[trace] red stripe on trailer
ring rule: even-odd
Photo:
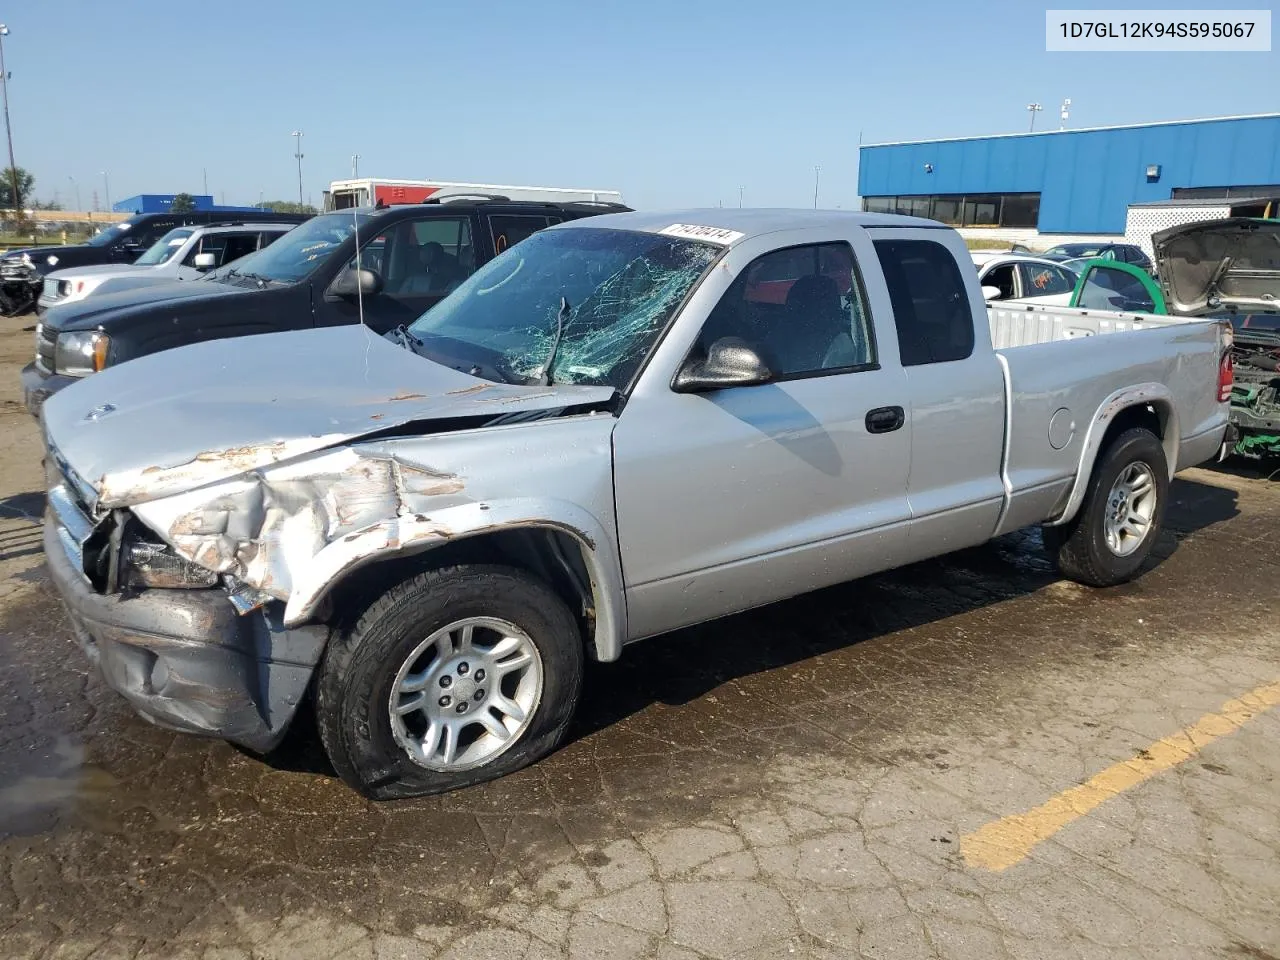
[[[374,188],[374,201],[389,205],[394,204],[420,203],[439,191],[440,187],[431,187],[377,184]]]

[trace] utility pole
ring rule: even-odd
[[[356,154],[352,156],[352,178],[354,179],[358,178],[358,163],[362,155]]]
[[[815,165],[814,202],[814,209],[818,208],[819,185],[820,167],[821,166]]]
[[[1033,102],[1028,104],[1026,109],[1030,112],[1030,123],[1029,132],[1034,132],[1034,126],[1036,114],[1044,109],[1040,103]]]
[[[101,173],[104,180],[104,186],[106,203],[106,207],[109,213],[112,207],[108,173],[105,169]]]
[[[205,195],[209,194],[208,188],[207,177],[207,168],[202,168],[203,186],[203,191]]]
[[[76,201],[76,212],[83,212],[83,209],[81,205],[81,198],[78,183],[72,175],[67,178],[72,182],[75,193]]]
[[[302,169],[301,162],[303,158],[303,154],[301,146],[302,139],[304,135],[303,131],[299,129],[292,132],[292,136],[295,138],[295,156],[297,163],[298,178],[299,204],[301,206],[303,202]]]
[[[18,176],[14,155],[8,106],[7,87],[9,76],[4,63],[3,46],[3,38],[9,34],[9,28],[5,25],[0,23],[0,87],[3,91],[3,103],[12,187],[12,198],[16,219],[21,217],[22,201]]]

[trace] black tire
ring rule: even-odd
[[[1078,582],[1095,587],[1113,586],[1131,580],[1143,566],[1161,532],[1169,488],[1169,472],[1164,450],[1158,438],[1147,428],[1135,427],[1118,434],[1102,452],[1095,464],[1084,499],[1075,517],[1065,525],[1042,527],[1044,544],[1063,575]],[[1150,525],[1136,550],[1124,556],[1118,555],[1107,544],[1103,528],[1109,496],[1122,471],[1135,462],[1145,463],[1155,480],[1156,500]]]
[[[578,702],[582,679],[584,656],[581,632],[566,605],[544,583],[518,569],[489,565],[462,565],[421,572],[395,585],[369,604],[353,627],[332,640],[319,667],[314,710],[321,741],[338,774],[349,785],[371,799],[384,800],[440,793],[493,779],[530,765],[556,748],[563,739]],[[464,617],[497,617],[519,627],[534,643],[542,660],[543,690],[527,726],[510,747],[479,767],[461,771],[437,771],[418,764],[395,740],[388,707],[391,690],[400,666],[419,643],[434,632]]]

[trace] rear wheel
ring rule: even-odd
[[[420,573],[391,588],[367,608],[355,626],[332,644],[320,666],[315,711],[322,741],[337,771],[347,783],[376,800],[442,792],[501,776],[534,762],[560,744],[575,709],[581,685],[583,653],[579,629],[565,604],[541,582],[517,569],[493,566],[461,566]]]
[[[1168,469],[1162,444],[1150,430],[1140,427],[1127,430],[1117,435],[1096,462],[1084,500],[1074,518],[1065,525],[1043,527],[1043,540],[1064,576],[1092,586],[1109,586],[1127,581],[1137,574],[1148,557],[1161,530],[1169,485]]]

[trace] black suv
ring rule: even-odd
[[[5,288],[0,293],[0,313],[11,316],[22,312],[34,304],[40,293],[44,275],[55,270],[112,263],[131,264],[157,240],[177,226],[220,224],[246,220],[246,212],[191,211],[180,213],[145,213],[110,225],[83,244],[64,246],[45,246],[11,250],[0,257],[0,280]],[[311,215],[253,211],[252,219],[254,223],[269,222],[302,223]]]
[[[360,322],[382,334],[412,322],[477,268],[520,240],[554,223],[629,209],[612,203],[554,203],[454,198],[439,203],[355,208],[315,216],[270,245],[198,280],[125,291],[51,308],[36,331],[36,360],[22,371],[24,399],[33,415],[48,396],[86,375],[146,354],[207,340]],[[355,270],[358,249],[361,270]]]

